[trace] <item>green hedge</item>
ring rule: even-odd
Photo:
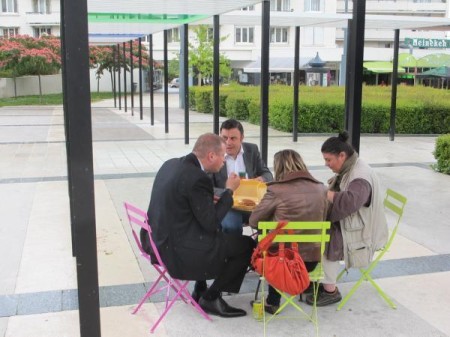
[[[398,86],[398,91],[395,127],[398,134],[439,134],[450,133],[450,91],[425,87]],[[300,86],[298,131],[305,133],[333,133],[343,129],[345,109],[343,87],[310,87]],[[233,85],[221,87],[219,97],[220,115],[256,124],[260,123],[260,87]],[[361,133],[389,133],[390,123],[391,87],[364,86],[363,91],[361,123]],[[292,122],[293,106],[293,88],[288,86],[275,85],[269,87],[269,123],[271,127],[281,131],[291,132],[293,128]],[[212,87],[193,87],[190,92],[195,92],[194,98],[190,103],[194,104],[193,108],[200,112],[211,113],[213,108]]]
[[[433,166],[439,172],[444,173],[450,175],[450,134],[445,134],[447,135],[442,135],[437,138],[435,146],[435,150],[433,153],[437,160],[437,164]]]

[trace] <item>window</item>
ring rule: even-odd
[[[52,35],[52,32],[51,27],[35,27],[34,30],[34,37],[38,38],[42,36],[48,35]]]
[[[271,27],[270,32],[270,43],[288,43],[288,36],[289,28],[287,27]]]
[[[291,11],[290,4],[290,0],[270,0],[270,10],[273,11]]]
[[[47,14],[51,13],[50,8],[50,0],[33,0],[33,11],[34,13]]]
[[[8,38],[13,37],[17,35],[19,35],[19,28],[13,27],[15,28],[8,27],[4,27],[6,28],[0,28],[0,32],[3,34],[1,36],[5,38]]]
[[[248,6],[241,8],[241,11],[254,11],[254,5],[249,5],[251,6]]]
[[[17,13],[17,0],[1,0],[2,8],[2,12],[4,13],[8,12],[13,13]]]
[[[235,30],[235,42],[238,43],[253,43],[254,41],[254,27],[236,27]]]
[[[167,31],[167,39],[168,43],[180,42],[180,33],[179,28],[172,28]]]
[[[323,45],[324,41],[324,31],[323,27],[303,27],[304,31],[304,44],[307,45]]]
[[[305,12],[310,12],[312,11],[317,12],[321,11],[321,0],[305,0],[304,4],[304,8]]]

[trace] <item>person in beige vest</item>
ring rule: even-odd
[[[281,220],[296,221],[323,221],[326,219],[328,207],[327,194],[327,188],[323,183],[317,180],[310,174],[299,153],[293,150],[287,149],[276,153],[274,157],[274,165],[275,181],[268,183],[268,187],[267,192],[261,201],[250,216],[249,223],[253,228],[258,228],[258,221],[277,221]],[[304,243],[299,246],[299,252],[306,265],[307,270],[312,271],[320,260],[320,244],[310,243]],[[281,295],[273,288],[269,286],[268,296],[266,300],[265,308],[266,312],[273,314],[278,310],[280,303]]]
[[[336,175],[329,180],[329,189],[327,193],[327,198],[332,204],[329,219],[332,223],[330,231],[330,241],[322,258],[324,273],[324,278],[321,283],[317,300],[317,306],[323,306],[339,302],[343,298],[335,284],[340,267],[339,261],[344,260],[346,270],[352,267],[363,268],[369,266],[375,251],[380,249],[386,244],[388,237],[388,229],[383,206],[383,196],[378,178],[372,169],[361,159],[353,148],[348,142],[348,132],[343,132],[336,137],[332,137],[326,140],[322,146],[321,151],[326,164]],[[310,294],[306,299],[307,304],[313,304],[313,298]]]

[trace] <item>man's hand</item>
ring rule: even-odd
[[[239,187],[240,183],[240,177],[235,173],[231,173],[228,178],[225,184],[225,188],[228,188],[234,191]]]
[[[261,182],[265,182],[262,176],[257,176],[259,177],[255,177],[254,180],[261,181]]]
[[[334,199],[335,192],[333,191],[328,190],[327,193],[327,198],[329,202],[333,203]]]

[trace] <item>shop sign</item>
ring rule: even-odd
[[[411,45],[412,47],[423,48],[450,48],[450,40],[444,39],[437,39],[415,38],[405,38],[405,39],[404,43],[407,45]]]

